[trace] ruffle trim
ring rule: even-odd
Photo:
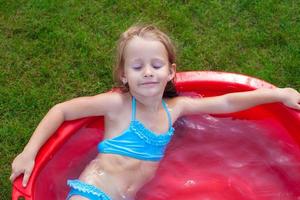
[[[131,131],[137,135],[140,138],[147,143],[156,146],[160,146],[168,144],[171,139],[171,138],[174,133],[174,128],[172,127],[171,126],[167,133],[163,134],[159,134],[159,135],[154,133],[143,125],[142,123],[136,120],[132,120],[130,126]]]
[[[107,195],[96,187],[92,185],[87,184],[79,180],[68,180],[67,183],[67,185],[81,192],[95,195],[95,196],[103,198],[105,200],[111,200],[111,199],[107,197]]]

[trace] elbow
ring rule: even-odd
[[[65,121],[65,112],[64,114],[62,103],[58,103],[60,104],[57,104],[51,108],[49,112],[52,112],[58,114],[56,115],[60,115]]]
[[[231,95],[224,95],[223,104],[223,111],[226,115],[226,113],[231,113],[236,112],[236,104],[235,104],[233,99],[229,96]]]

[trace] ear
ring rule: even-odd
[[[174,63],[170,65],[169,71],[170,73],[169,74],[169,78],[168,76],[170,82],[175,76],[176,72],[176,64]]]
[[[121,80],[124,85],[128,82],[127,78],[125,76],[121,76]]]
[[[122,70],[121,70],[117,73],[119,73],[119,80],[121,80],[121,82],[125,85],[128,81],[124,71]]]

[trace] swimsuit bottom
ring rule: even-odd
[[[83,197],[87,198],[90,200],[111,200],[111,198],[106,194],[98,188],[94,186],[83,182],[77,179],[75,180],[68,180],[67,183],[71,188],[71,189],[67,197],[67,200],[72,196],[75,195],[79,195]]]

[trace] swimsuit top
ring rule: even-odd
[[[131,121],[129,127],[118,136],[113,138],[104,140],[98,144],[98,151],[101,153],[109,153],[122,155],[142,160],[153,161],[158,161],[162,159],[167,145],[169,143],[174,132],[174,128],[172,127],[172,123],[170,114],[167,108],[166,104],[162,99],[162,104],[168,116],[168,120],[169,128],[167,132],[162,134],[158,134],[152,131],[147,128],[139,121],[135,119],[136,109],[136,101],[134,97],[132,99],[132,116]]]

